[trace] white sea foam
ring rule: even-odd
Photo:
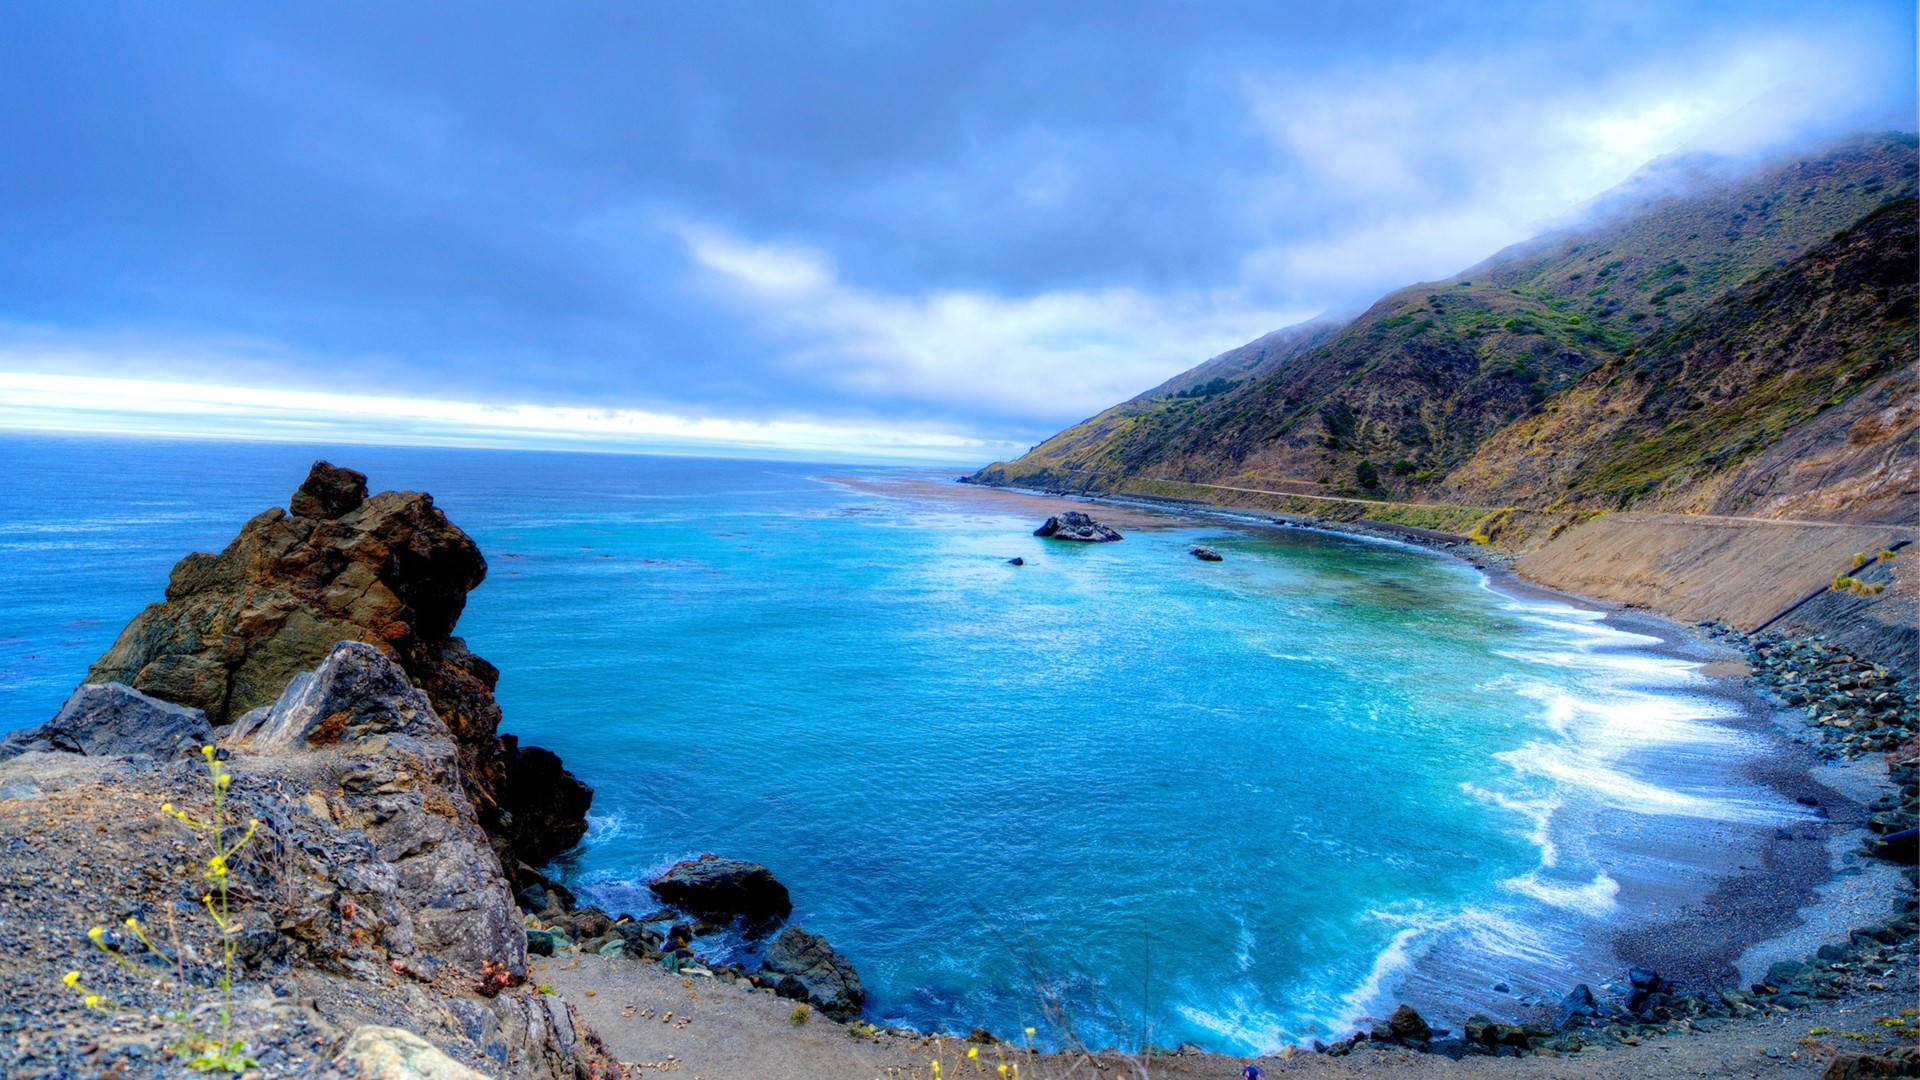
[[[631,826],[627,815],[619,810],[604,814],[587,813],[588,830],[582,842],[585,846],[592,846],[609,842],[624,836]]]
[[[1273,1053],[1283,1048],[1289,1041],[1286,1035],[1288,1024],[1281,1014],[1250,1001],[1244,993],[1224,994],[1224,1003],[1205,1009],[1189,1004],[1178,1005],[1175,1010],[1184,1018],[1197,1027],[1220,1036],[1224,1044],[1247,1047],[1257,1054]]]
[[[1464,793],[1522,816],[1530,823],[1526,836],[1539,850],[1541,866],[1551,868],[1557,864],[1559,853],[1558,846],[1551,836],[1552,817],[1562,804],[1560,799],[1553,797],[1529,799],[1508,795],[1464,781],[1460,786]]]
[[[1596,872],[1592,880],[1585,884],[1562,884],[1543,880],[1536,871],[1500,882],[1502,888],[1537,900],[1550,906],[1596,918],[1612,913],[1618,906],[1615,899],[1620,889],[1619,883],[1604,872]]]
[[[1335,1027],[1351,1026],[1357,1017],[1365,1015],[1371,1004],[1389,988],[1390,982],[1411,968],[1417,957],[1416,945],[1422,937],[1446,924],[1442,922],[1408,926],[1395,933],[1385,948],[1376,956],[1368,973],[1355,987],[1341,998],[1345,1011]]]

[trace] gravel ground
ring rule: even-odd
[[[1268,1075],[1313,1078],[1371,1077],[1606,1078],[1760,1077],[1817,1075],[1834,1053],[1886,1049],[1913,1042],[1912,1027],[1892,1028],[1874,1022],[1913,1009],[1915,969],[1910,951],[1881,991],[1861,991],[1795,1011],[1772,1010],[1703,1030],[1617,1041],[1564,1056],[1446,1058],[1397,1048],[1365,1049],[1339,1058],[1304,1052],[1258,1059],[1208,1054],[1180,1054],[1143,1060],[1116,1056],[1098,1061],[985,1046],[969,1062],[965,1040],[883,1032],[850,1034],[849,1027],[813,1015],[800,1025],[792,1023],[793,1003],[762,991],[670,974],[655,964],[593,956],[558,958],[537,964],[534,976],[566,999],[601,1033],[612,1053],[642,1076],[671,1073],[696,1080],[814,1080],[818,1078],[929,1078],[929,1062],[940,1060],[944,1077],[969,1078],[975,1060],[993,1077],[1000,1061],[1021,1065],[1021,1076],[1040,1078],[1141,1076],[1238,1080],[1245,1065],[1255,1060]]]

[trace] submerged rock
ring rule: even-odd
[[[477,546],[422,493],[390,491],[368,496],[365,474],[317,461],[285,511],[271,508],[249,520],[220,554],[192,553],[174,566],[163,600],[138,614],[88,673],[91,682],[121,682],[155,698],[200,710],[217,727],[275,702],[297,674],[317,667],[339,641],[363,642],[400,666],[406,680],[422,689],[460,748],[464,783],[484,826],[519,858],[502,858],[510,872],[521,861],[538,863],[578,841],[591,791],[564,771],[534,762],[535,780],[515,782],[514,769],[529,767],[528,748],[507,753],[496,733],[502,717],[493,693],[499,672],[452,634],[469,592],[483,581],[488,567]]]
[[[1046,538],[1084,542],[1114,542],[1123,539],[1122,534],[1079,511],[1071,511],[1049,518],[1032,535]]]
[[[808,1002],[833,1019],[846,1020],[856,1016],[864,1004],[866,994],[851,964],[821,938],[797,926],[788,926],[765,952],[762,967],[763,981],[769,982],[780,996]]]
[[[1223,561],[1223,556],[1212,548],[1204,546],[1197,546],[1191,549],[1190,554],[1202,561],[1218,562]]]
[[[788,890],[765,866],[704,853],[699,859],[678,862],[648,887],[661,901],[700,916],[741,917],[751,920],[782,919],[792,912],[792,904]]]
[[[215,739],[213,730],[202,712],[156,699],[120,683],[88,683],[76,689],[53,720],[35,728],[13,733],[0,742],[0,760],[29,751],[65,752],[93,756],[132,756],[163,759],[192,756]]]
[[[1014,566],[1025,566],[1024,558],[1017,556],[1006,560],[1007,564]]]

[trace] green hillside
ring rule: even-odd
[[[1620,486],[1597,478],[1554,492],[1498,480],[1484,458],[1456,479],[1489,441],[1522,421],[1542,416],[1593,373],[1632,356],[1643,358],[1726,332],[1750,308],[1721,309],[1701,326],[1692,320],[1915,189],[1915,139],[1906,135],[1875,136],[1733,179],[1708,180],[1682,194],[1644,194],[1682,169],[1672,165],[1597,202],[1593,223],[1521,244],[1456,277],[1391,293],[1337,333],[1261,338],[1262,362],[1235,369],[1223,355],[1158,389],[1055,436],[1015,462],[993,465],[976,475],[981,482],[1095,491],[1152,480],[1237,484],[1268,489],[1379,498],[1512,503],[1520,493],[1553,505],[1617,502]],[[1800,415],[1788,405],[1752,427],[1757,450],[1780,438],[1780,418]]]

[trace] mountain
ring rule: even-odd
[[[1912,249],[1917,140],[1897,134],[1859,138],[1814,155],[1731,177],[1707,163],[1667,162],[1594,203],[1584,224],[1517,245],[1451,279],[1412,286],[1387,295],[1350,323],[1291,327],[1230,352],[974,476],[979,482],[1098,492],[1162,482],[1228,485],[1291,493],[1538,509],[1613,509],[1643,501],[1729,512],[1765,502],[1777,512],[1818,507],[1782,470],[1806,449],[1825,447],[1848,475],[1872,468],[1873,452],[1911,446],[1912,412],[1899,413],[1899,379],[1912,379]],[[1711,398],[1681,392],[1702,378],[1716,380]],[[1829,409],[1854,416],[1835,441]],[[1881,419],[1858,428],[1870,400],[1883,403]]]

